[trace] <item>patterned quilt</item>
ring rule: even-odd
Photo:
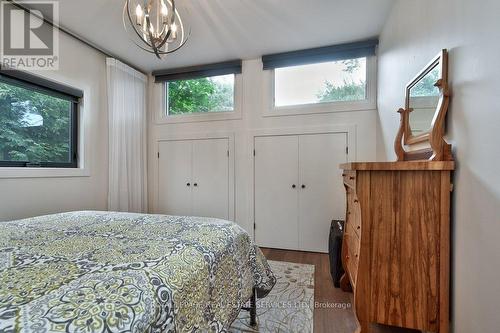
[[[254,246],[248,234],[236,224],[218,219],[101,212],[72,212],[10,222],[0,223],[0,332],[226,332],[244,304],[250,298],[254,285],[260,298],[266,296],[277,281],[259,248]]]

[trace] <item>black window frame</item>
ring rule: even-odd
[[[43,162],[21,161],[8,161],[0,160],[0,168],[10,167],[29,168],[79,168],[79,155],[78,157],[79,137],[79,111],[80,99],[83,98],[83,91],[43,78],[18,70],[10,70],[0,68],[0,82],[26,89],[71,102],[70,119],[70,153],[71,161],[67,162]]]

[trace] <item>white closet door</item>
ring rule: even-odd
[[[159,213],[186,216],[192,215],[192,183],[191,179],[192,169],[192,141],[165,141],[159,143],[159,163],[158,170],[159,174],[158,195],[158,205]]]
[[[229,219],[229,158],[228,154],[229,146],[229,139],[209,139],[205,140],[193,140],[193,176],[192,180],[193,184],[193,215],[197,216],[210,217],[225,219]]]
[[[256,225],[255,236],[258,245],[266,247],[298,250],[298,147],[298,136],[275,136],[273,137],[255,137],[255,221]]]
[[[300,181],[299,212],[299,246],[301,250],[316,252],[328,252],[328,240],[331,220],[345,216],[345,197],[339,164],[347,162],[347,133],[335,133],[332,134],[303,135],[299,137],[299,159]]]

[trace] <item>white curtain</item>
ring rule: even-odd
[[[147,120],[146,107],[147,77],[141,73],[113,58],[107,58],[107,75],[109,126],[109,186],[108,209],[112,211],[137,212],[147,212],[146,147],[146,132]]]

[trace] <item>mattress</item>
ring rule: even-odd
[[[0,332],[226,332],[255,287],[260,298],[266,296],[277,282],[260,249],[253,244],[248,234],[234,223],[218,219],[104,212],[71,212],[0,223]]]

